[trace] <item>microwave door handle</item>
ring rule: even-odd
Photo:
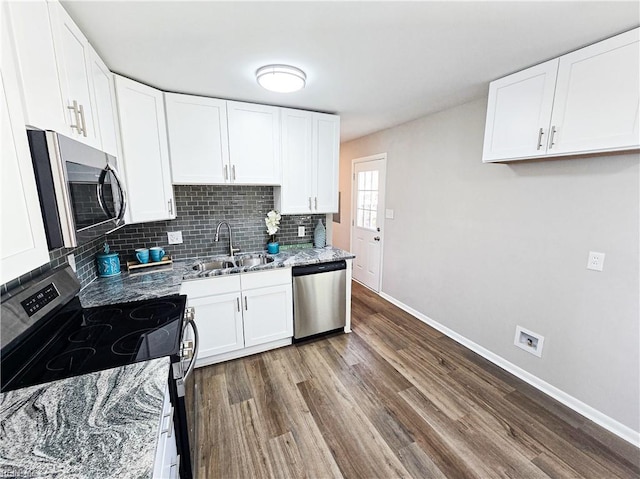
[[[196,325],[195,320],[191,319],[185,326],[185,330],[190,324],[194,334],[194,345],[191,359],[186,371],[184,375],[184,380],[186,380],[190,375],[195,367],[196,360],[198,352],[199,346],[199,336],[198,329]]]
[[[116,170],[109,165],[107,165],[107,169],[109,169],[113,175],[115,179],[119,192],[121,201],[120,210],[116,219],[115,220],[117,226],[121,224],[125,214],[127,206],[127,202],[126,193],[123,183],[118,174]]]
[[[102,170],[97,186],[97,196],[99,204],[107,219],[111,219],[114,215],[109,211],[104,200],[104,183],[106,180],[106,175],[108,174],[109,166]]]

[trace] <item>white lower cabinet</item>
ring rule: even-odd
[[[196,363],[197,367],[281,346],[290,343],[293,332],[293,312],[291,268],[244,273],[183,282],[180,293],[188,295],[188,305],[195,308],[195,319],[199,332],[199,349]]]
[[[177,451],[177,447],[175,431],[173,420],[173,414],[174,410],[171,404],[168,385],[165,390],[162,416],[160,421],[153,475],[153,479],[177,479],[179,476],[179,464],[180,458]]]

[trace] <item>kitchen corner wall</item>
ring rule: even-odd
[[[230,224],[233,232],[234,247],[240,247],[242,252],[265,251],[269,239],[264,221],[267,212],[273,209],[274,201],[274,188],[269,186],[221,186],[199,185],[175,185],[174,190],[177,218],[173,220],[128,225],[106,236],[113,251],[119,252],[123,263],[128,259],[133,258],[135,249],[142,247],[162,246],[167,254],[171,255],[176,259],[228,254],[229,250],[229,239],[227,227],[222,226],[219,243],[214,241],[216,226],[220,221],[225,220]],[[313,242],[313,230],[320,218],[326,226],[325,215],[290,215],[282,217],[277,239],[282,246]],[[183,244],[168,245],[167,231],[182,231]],[[298,226],[305,226],[305,237],[297,237]]]
[[[640,432],[640,339],[639,284],[640,154],[629,153],[496,164],[482,164],[482,152],[487,98],[483,98],[341,145],[342,223],[333,225],[335,246],[349,248],[351,160],[387,152],[386,208],[394,209],[394,219],[385,220],[382,292],[601,413],[633,431]],[[517,325],[546,337],[541,359],[513,345]],[[586,270],[589,250],[607,253],[603,272]]]

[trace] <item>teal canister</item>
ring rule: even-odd
[[[121,274],[120,262],[118,253],[113,253],[109,251],[109,246],[105,243],[102,253],[96,253],[96,259],[97,269],[99,277],[105,277],[116,276]]]

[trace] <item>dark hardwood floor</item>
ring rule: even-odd
[[[355,282],[353,286],[353,332],[281,349],[197,370],[197,457],[194,471],[197,478],[402,478],[640,478],[640,455],[637,449],[424,324]]]

